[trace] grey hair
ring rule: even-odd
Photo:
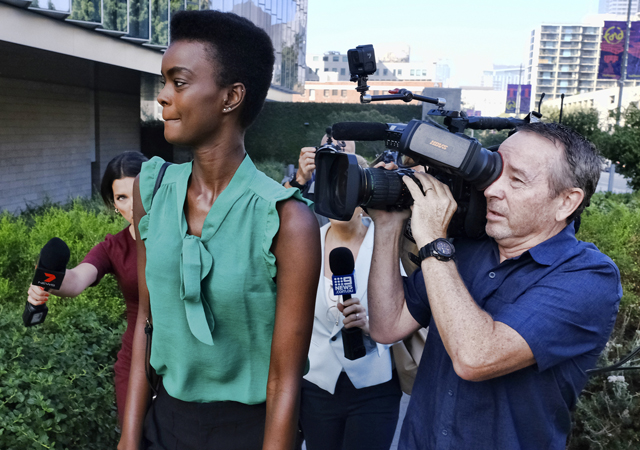
[[[549,140],[563,150],[564,158],[560,158],[561,164],[553,168],[549,176],[549,194],[551,198],[555,198],[562,193],[571,188],[580,188],[584,193],[584,198],[578,208],[565,220],[569,223],[579,217],[583,210],[589,205],[591,197],[595,191],[600,177],[601,167],[601,159],[595,145],[578,133],[563,125],[556,123],[543,123],[539,122],[525,124],[517,127],[515,132],[532,132]]]

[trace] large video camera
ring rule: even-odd
[[[465,129],[512,129],[521,124],[539,119],[541,115],[533,111],[524,119],[489,117],[469,117],[463,112],[444,110],[446,100],[418,95],[404,89],[391,90],[389,95],[368,95],[367,77],[376,71],[375,53],[372,45],[364,45],[348,51],[351,80],[358,83],[356,90],[361,93],[361,103],[394,99],[409,102],[415,99],[437,105],[427,115],[445,118],[442,125],[433,120],[413,120],[406,124],[392,124],[361,122],[347,122],[332,124],[333,139],[361,141],[384,141],[388,150],[381,157],[387,162],[393,158],[400,169],[390,171],[379,168],[364,169],[359,166],[355,156],[334,150],[328,147],[318,149],[316,156],[316,175],[315,194],[316,212],[336,220],[350,220],[357,205],[367,208],[393,210],[410,208],[413,200],[401,177],[407,175],[415,180],[413,166],[420,165],[428,167],[427,172],[450,187],[458,208],[447,231],[450,237],[466,236],[479,237],[483,234],[486,221],[486,202],[482,191],[501,175],[502,161],[499,152],[483,148],[477,140],[464,134]]]

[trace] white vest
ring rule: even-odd
[[[315,307],[313,330],[309,352],[310,370],[304,378],[321,388],[333,394],[340,373],[344,370],[355,387],[359,389],[383,383],[389,381],[392,376],[392,364],[389,345],[376,344],[369,336],[363,336],[367,352],[366,356],[353,361],[345,359],[341,331],[343,327],[343,314],[338,314],[338,325],[331,314],[327,314],[327,295],[325,291],[325,268],[324,263],[325,239],[330,223],[321,228],[322,263]],[[359,299],[362,306],[368,310],[367,295],[368,281],[374,241],[374,225],[371,221],[355,262],[356,292],[353,296]]]

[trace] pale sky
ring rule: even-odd
[[[440,59],[449,60],[453,78],[463,85],[477,84],[482,71],[492,68],[492,64],[515,64],[526,63],[525,58],[532,29],[544,23],[581,23],[585,16],[597,13],[599,0],[462,0],[452,1],[416,0],[308,0],[307,53],[323,53],[332,49],[344,53],[349,49],[364,44],[379,44],[393,42],[410,44],[412,61],[432,61]]]

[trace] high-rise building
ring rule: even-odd
[[[632,15],[636,14],[640,11],[639,6],[640,0],[600,0],[599,4],[599,8],[598,12],[601,14],[606,14],[627,15],[628,9],[629,1],[631,1],[631,13]]]
[[[560,24],[556,25],[548,24],[539,26],[531,32],[528,59],[525,78],[526,84],[532,84],[532,97],[537,105],[542,93],[546,94],[545,99],[559,98],[562,94],[569,95],[585,93],[616,86],[616,80],[597,79],[601,34],[604,23],[601,15],[599,21],[588,24]],[[633,86],[638,82],[628,81],[625,85]]]

